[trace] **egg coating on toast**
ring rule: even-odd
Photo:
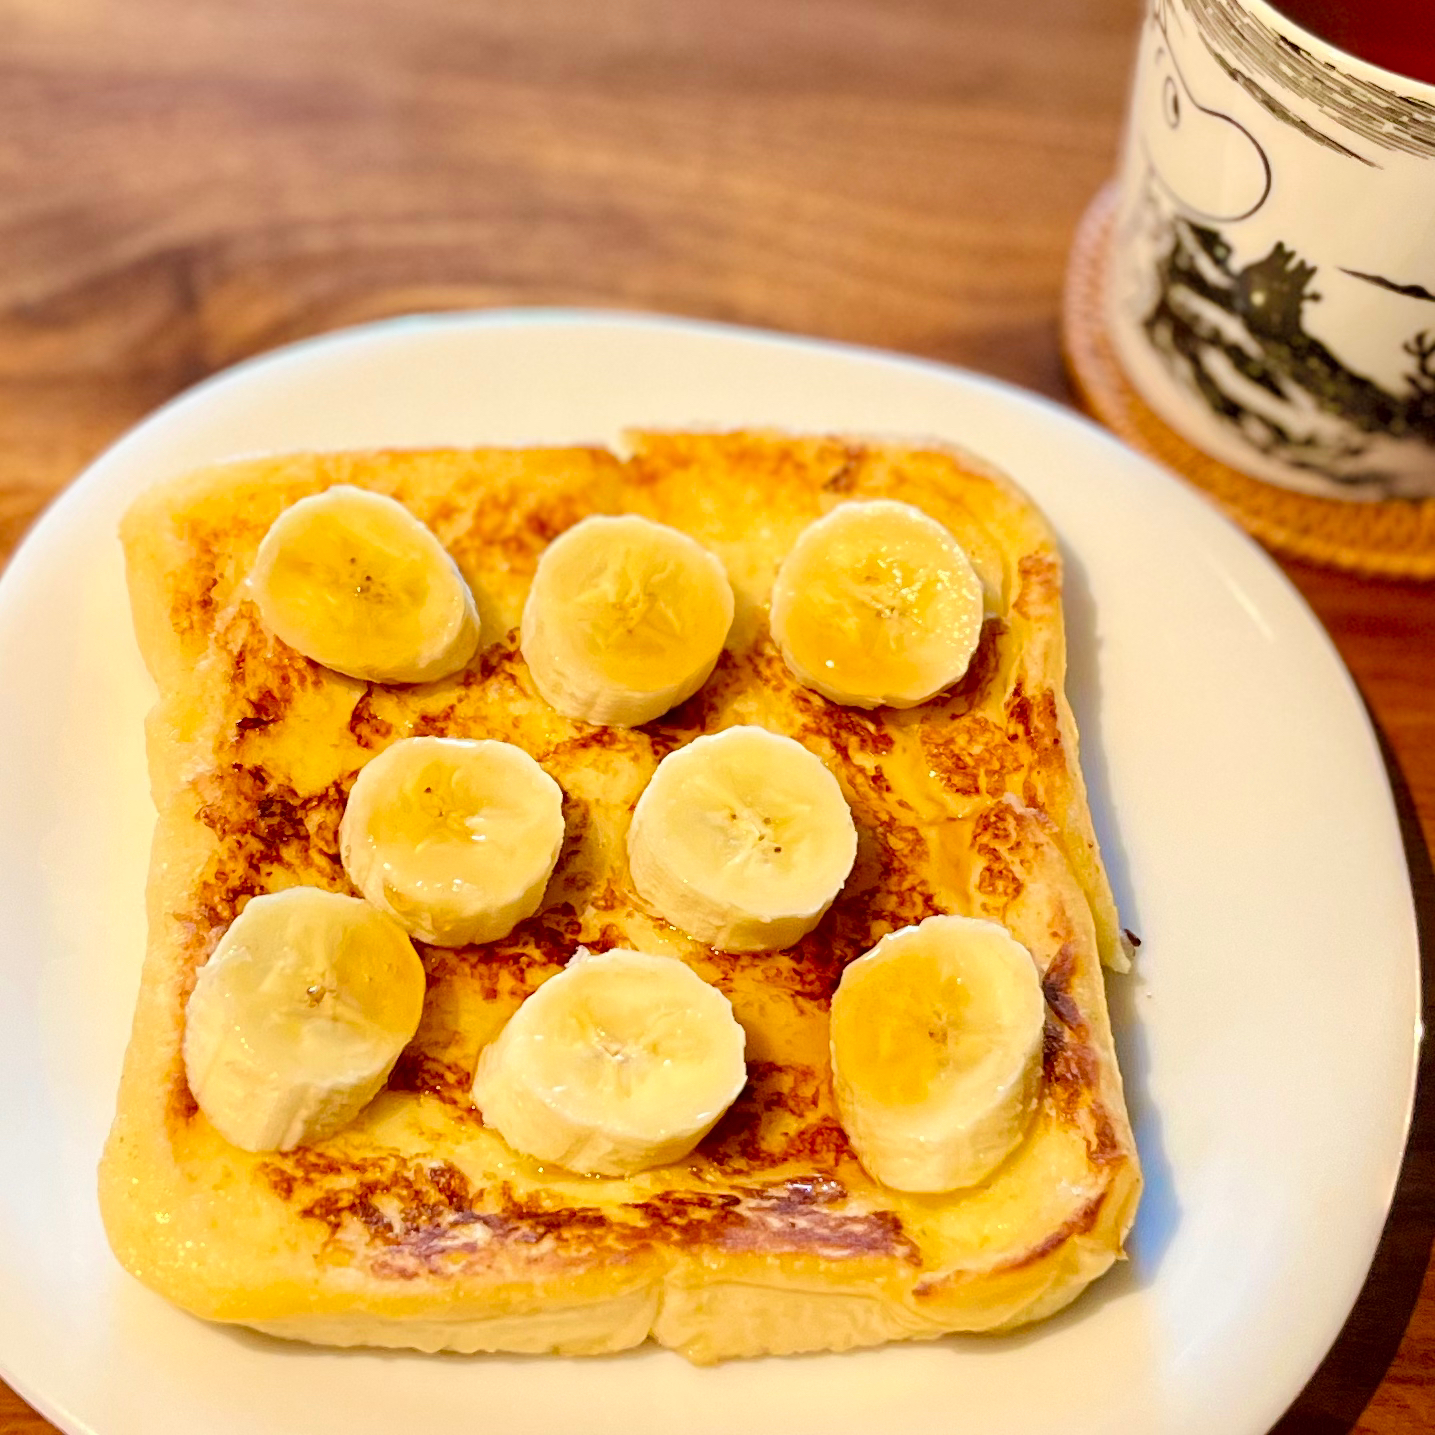
[[[757,433],[633,433],[626,458],[598,448],[316,454],[225,464],[153,490],[134,505],[122,527],[136,632],[160,695],[146,728],[157,823],[148,888],[149,942],[113,1129],[100,1168],[101,1207],[114,1253],[139,1280],[195,1314],[312,1342],[462,1351],[606,1353],[653,1339],[699,1362],[1009,1328],[1057,1311],[1120,1257],[1142,1184],[1110,1031],[1101,965],[1124,967],[1120,925],[1094,837],[1066,698],[1060,555],[1045,521],[1010,481],[973,457],[937,446]],[[497,738],[528,751],[562,787],[566,840],[540,909],[499,942],[451,949],[417,943],[428,981],[420,1028],[376,1099],[336,1136],[287,1153],[250,1154],[226,1144],[198,1109],[184,1077],[184,1008],[198,971],[249,897],[303,883],[353,895],[339,857],[339,828],[348,791],[365,763],[401,737]],[[859,1165],[836,1114],[828,1065],[828,1006],[845,967],[888,932],[944,911],[1001,922],[1037,959],[1046,1000],[1042,1098],[1023,1142],[980,1186],[937,1196],[882,1188]],[[581,1177],[517,1154],[483,1124],[469,1097],[478,1055],[523,999],[583,945],[676,955],[726,994],[747,1035],[748,1086],[690,1157],[624,1178]],[[699,736],[739,724],[757,724],[801,741],[836,775],[859,832],[853,875],[818,926],[786,951],[731,956],[702,946],[642,907],[626,872],[626,832],[636,800],[663,756]],[[842,708],[796,682],[772,639],[765,616],[774,574],[804,526],[847,498],[897,498],[939,519],[965,548],[982,583],[986,616],[973,662],[957,685],[912,710]],[[636,513],[688,533],[723,560],[737,603],[727,645],[706,684],[678,708],[638,728],[597,727],[561,716],[539,696],[519,651],[519,618],[538,558],[551,539],[590,514]],[[243,583],[267,528],[289,504],[340,483],[392,496],[432,528],[474,590],[487,645],[457,674],[424,686],[369,683],[323,669],[267,632]]]

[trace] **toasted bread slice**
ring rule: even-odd
[[[308,1341],[468,1351],[603,1353],[653,1338],[699,1362],[1012,1327],[1058,1310],[1120,1256],[1141,1183],[1109,1027],[1100,960],[1122,965],[1119,925],[1089,817],[1064,681],[1060,556],[1043,519],[1011,483],[972,458],[939,448],[777,434],[635,434],[627,460],[593,449],[309,455],[224,465],[154,491],[133,507],[122,528],[138,638],[161,695],[147,727],[157,826],[148,893],[150,941],[114,1126],[101,1168],[101,1203],[113,1250],[137,1278],[193,1313]],[[180,1056],[185,1003],[197,971],[249,896],[302,882],[349,892],[338,854],[337,826],[356,771],[387,743],[415,733],[504,738],[530,751],[564,787],[568,838],[541,911],[499,943],[454,951],[420,946],[429,981],[424,1020],[383,1093],[339,1136],[287,1154],[251,1155],[228,1146],[194,1105]],[[888,931],[942,911],[1004,922],[1040,961],[1048,1004],[1042,1103],[1024,1144],[980,1187],[940,1196],[905,1195],[874,1184],[855,1159],[835,1114],[827,1064],[827,1006],[845,965]],[[468,1094],[478,1052],[526,995],[583,944],[674,953],[726,992],[748,1034],[749,1086],[692,1157],[625,1179],[582,1178],[517,1156],[474,1112]],[[789,951],[737,958],[701,947],[639,907],[626,876],[624,835],[635,800],[663,754],[694,737],[739,722],[758,722],[809,745],[838,776],[860,830],[854,876],[820,926]],[[560,717],[537,695],[516,645],[520,610],[539,552],[558,533],[589,512],[638,511],[689,532],[723,558],[737,594],[737,620],[715,674],[687,704],[640,729],[596,728]],[[990,614],[971,670],[955,689],[909,712],[844,709],[793,683],[768,633],[764,607],[776,567],[804,525],[843,498],[903,498],[945,523],[974,559]],[[435,530],[479,595],[489,645],[455,678],[414,687],[369,685],[322,670],[267,633],[241,583],[267,526],[288,503],[342,481],[396,496]]]

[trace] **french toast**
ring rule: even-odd
[[[1009,480],[974,458],[942,447],[757,433],[634,433],[626,457],[591,448],[298,455],[223,465],[152,490],[131,508],[122,529],[138,643],[160,692],[146,729],[157,824],[148,889],[149,948],[99,1193],[109,1239],[121,1263],[144,1283],[192,1313],[301,1340],[438,1350],[603,1353],[654,1340],[699,1362],[1011,1328],[1057,1311],[1120,1257],[1142,1184],[1107,1015],[1102,965],[1125,966],[1121,930],[1091,824],[1065,682],[1060,556],[1046,522]],[[450,950],[417,943],[428,980],[422,1023],[379,1096],[340,1134],[284,1154],[242,1152],[221,1139],[193,1101],[181,1053],[185,1005],[199,969],[249,897],[303,883],[352,894],[339,856],[339,821],[358,770],[392,741],[418,735],[503,738],[528,750],[561,785],[567,837],[540,910],[496,943]],[[981,1185],[941,1195],[908,1195],[876,1184],[857,1161],[836,1114],[828,1066],[828,1004],[846,966],[891,931],[944,912],[1000,921],[1037,959],[1046,1000],[1042,1098],[1021,1146]],[[624,1178],[578,1176],[514,1153],[476,1113],[469,1094],[480,1049],[580,945],[677,955],[726,994],[747,1035],[748,1086],[690,1157]],[[628,880],[625,835],[635,803],[661,757],[694,738],[743,722],[793,736],[827,763],[848,799],[859,836],[853,876],[818,926],[789,950],[735,956],[701,946],[641,907]],[[772,641],[764,613],[776,568],[802,528],[842,499],[897,497],[938,518],[965,548],[983,584],[987,617],[968,674],[952,689],[911,710],[842,708],[795,682]],[[712,677],[680,707],[638,728],[599,727],[562,717],[540,698],[518,649],[519,616],[539,554],[554,537],[588,514],[636,512],[687,532],[723,559],[737,600],[732,632]],[[489,643],[455,676],[417,687],[363,682],[321,668],[268,633],[243,585],[261,538],[286,505],[341,482],[394,496],[433,529],[473,588]]]

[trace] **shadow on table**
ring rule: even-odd
[[[1435,1236],[1435,1047],[1428,1039],[1422,1045],[1415,1105],[1408,1143],[1389,1216],[1369,1274],[1335,1344],[1285,1416],[1273,1428],[1271,1435],[1344,1435],[1353,1429],[1391,1365],[1419,1296]],[[1394,794],[1414,897],[1421,953],[1423,1021],[1427,1034],[1435,1025],[1435,876],[1414,803],[1392,748],[1371,714]]]

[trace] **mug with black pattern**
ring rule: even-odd
[[[1435,87],[1373,66],[1322,41],[1261,0],[1152,0],[1140,43],[1109,262],[1106,321],[1124,370],[1142,397],[1166,422],[1206,452],[1259,478],[1313,495],[1359,500],[1435,497]]]

